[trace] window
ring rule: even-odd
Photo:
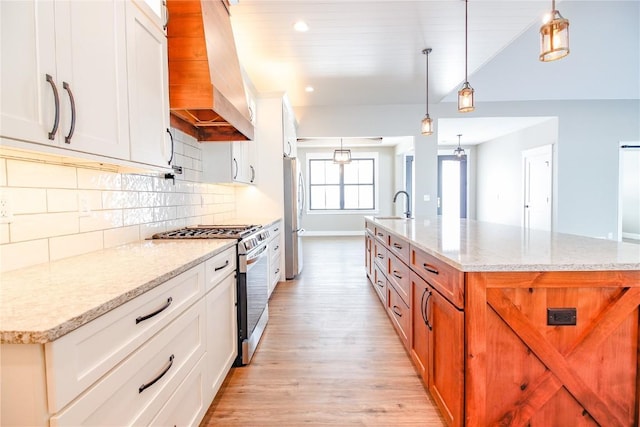
[[[309,184],[309,211],[338,210],[374,210],[376,206],[376,190],[375,186],[376,174],[376,160],[375,156],[354,158],[347,164],[335,164],[331,158],[318,158],[314,156],[309,158],[308,168]]]

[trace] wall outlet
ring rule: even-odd
[[[13,215],[12,204],[9,195],[5,192],[0,192],[0,224],[6,224],[11,223],[13,219]]]
[[[431,200],[430,195],[427,194],[423,196],[423,200],[426,202],[429,202]]]

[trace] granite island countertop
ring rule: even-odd
[[[535,230],[526,230],[520,227],[463,219],[446,220],[439,217],[432,218],[394,219],[387,219],[368,216],[365,219],[406,240],[414,246],[438,258],[461,271],[469,272],[532,271],[583,271],[638,270],[638,278],[640,282],[640,245],[636,244],[574,235]]]
[[[4,273],[0,276],[0,344],[40,344],[52,341],[60,337],[208,259],[237,243],[235,239],[199,239],[195,240],[148,240],[85,254]]]

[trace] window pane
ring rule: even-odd
[[[312,186],[310,196],[310,209],[340,209],[340,197],[339,186]]]
[[[345,186],[344,191],[344,209],[359,209],[359,197],[358,186],[353,185],[351,186]]]
[[[312,160],[309,162],[310,172],[310,184],[325,184],[325,169],[323,161],[318,161]]]
[[[340,186],[326,186],[326,209],[340,209]]]
[[[360,162],[358,173],[359,173],[359,183],[364,184],[373,184],[374,170],[374,162],[371,158]]]
[[[329,184],[340,184],[340,169],[339,164],[334,164],[332,160],[324,160],[325,165],[326,183]]]
[[[359,198],[360,202],[359,207],[361,209],[374,209],[374,185],[362,185],[358,187],[359,189]]]
[[[359,168],[360,161],[352,160],[352,162],[344,165],[344,184],[358,184]]]

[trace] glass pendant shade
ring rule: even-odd
[[[548,62],[560,59],[568,55],[570,51],[569,48],[569,21],[561,16],[554,6],[554,10],[552,10],[550,20],[541,26],[540,31],[540,54],[539,59],[544,62]]]
[[[458,92],[458,112],[470,112],[475,110],[474,102],[474,89],[470,86],[468,82],[465,82],[462,88]]]
[[[466,155],[464,149],[461,147],[460,142],[461,134],[458,134],[458,148],[457,146],[454,150],[454,155],[459,159],[460,159]]]
[[[335,150],[334,151],[333,158],[333,162],[336,163],[350,163],[351,161],[351,153],[350,149],[337,149]]]
[[[433,134],[433,120],[429,117],[428,113],[423,119],[421,125],[421,131],[422,135],[429,135]]]

